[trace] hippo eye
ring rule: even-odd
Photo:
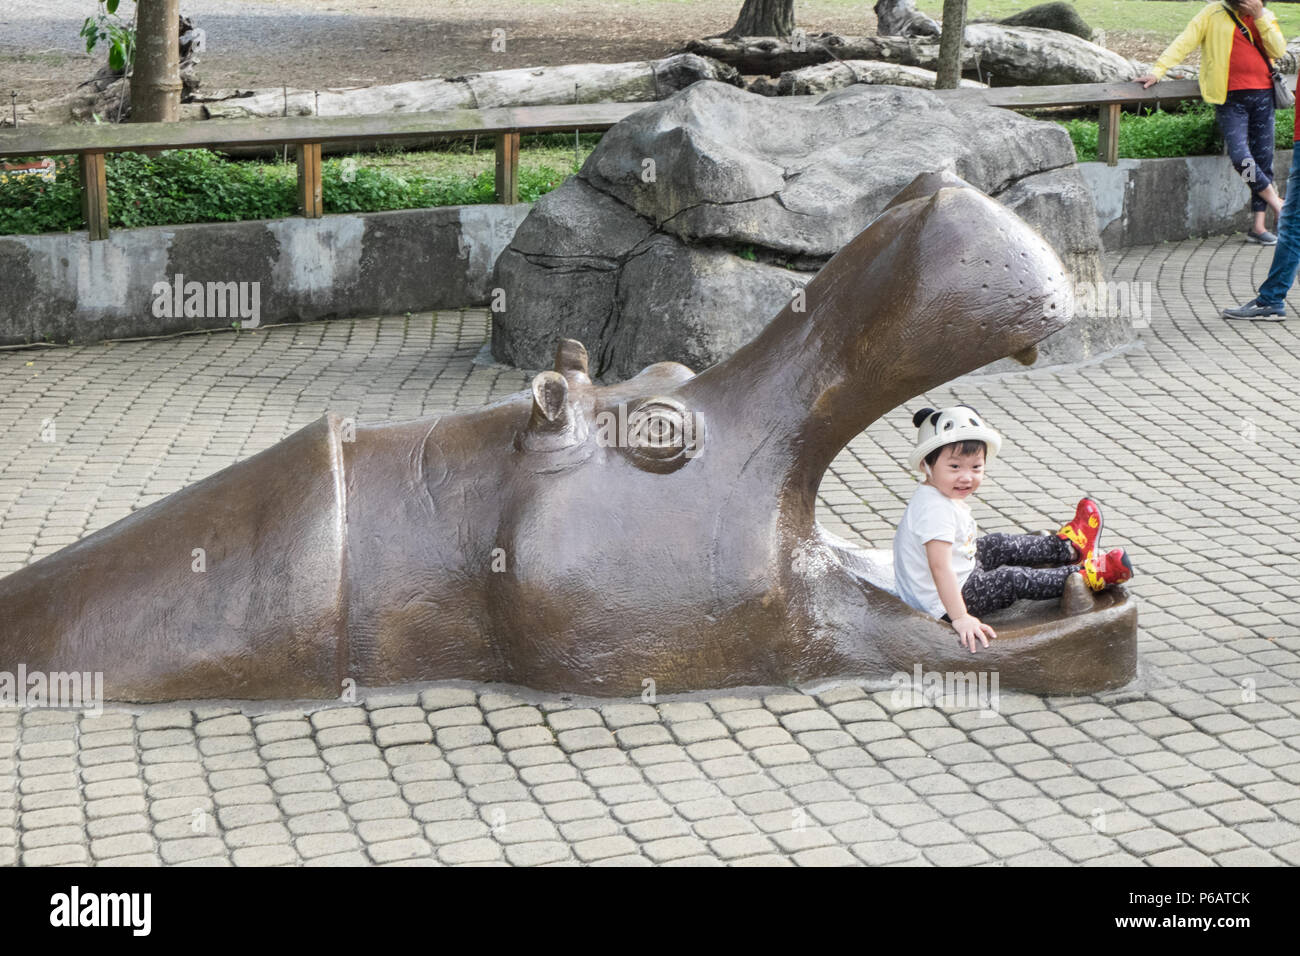
[[[700,452],[703,440],[703,426],[699,415],[691,413],[682,403],[668,397],[659,397],[646,400],[630,413],[627,420],[627,442],[628,452],[639,466],[655,472],[665,473],[675,470]]]
[[[969,419],[970,424],[978,427],[980,424],[978,420],[974,418]]]
[[[949,420],[944,423],[943,430],[951,430],[954,426],[953,421]]]

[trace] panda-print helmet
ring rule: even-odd
[[[913,424],[918,427],[917,443],[909,455],[908,464],[912,470],[921,472],[923,459],[931,452],[948,444],[968,440],[984,441],[986,445],[985,463],[989,464],[1000,451],[1001,439],[997,432],[985,425],[981,416],[971,407],[964,405],[957,405],[941,410],[924,408],[913,415]]]

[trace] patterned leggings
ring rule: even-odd
[[[963,585],[961,592],[969,613],[977,617],[1009,606],[1020,598],[1047,599],[1060,596],[1069,575],[1082,569],[1076,561],[1074,548],[1070,543],[1054,535],[1039,535],[994,533],[980,536],[976,542],[976,566]],[[1025,564],[1055,564],[1064,566],[1044,568],[1029,568]],[[942,620],[951,620],[946,613]]]
[[[1215,106],[1216,118],[1233,165],[1251,191],[1251,211],[1256,212],[1267,210],[1267,203],[1257,194],[1272,183],[1275,134],[1273,92],[1271,88],[1256,90],[1232,90],[1227,93],[1225,103]]]

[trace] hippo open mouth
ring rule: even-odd
[[[459,677],[602,695],[638,695],[650,680],[659,692],[845,678],[883,678],[902,669],[972,670],[948,628],[908,607],[870,578],[870,555],[828,535],[814,519],[821,478],[841,448],[880,416],[916,395],[1001,357],[1023,353],[1065,324],[1072,310],[1068,276],[1051,248],[1010,211],[949,173],[919,176],[756,337],[727,360],[696,375],[677,363],[661,363],[616,386],[594,385],[580,343],[560,342],[554,370],[539,373],[529,390],[479,410],[414,421],[348,428],[333,415],[0,581],[0,669],[101,671],[111,699],[335,697],[348,680],[368,686]],[[1118,590],[1096,598],[1075,594],[1064,609],[1041,607],[999,626],[999,637],[976,661],[999,674],[1003,688],[1056,693],[1090,692],[1126,683],[1135,671],[1136,611]]]

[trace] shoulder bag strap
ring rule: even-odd
[[[1250,31],[1238,17],[1234,11],[1225,3],[1221,5],[1233,20],[1236,26],[1245,39],[1257,50],[1263,58],[1271,75],[1275,71],[1273,64],[1262,48],[1255,41]]]

